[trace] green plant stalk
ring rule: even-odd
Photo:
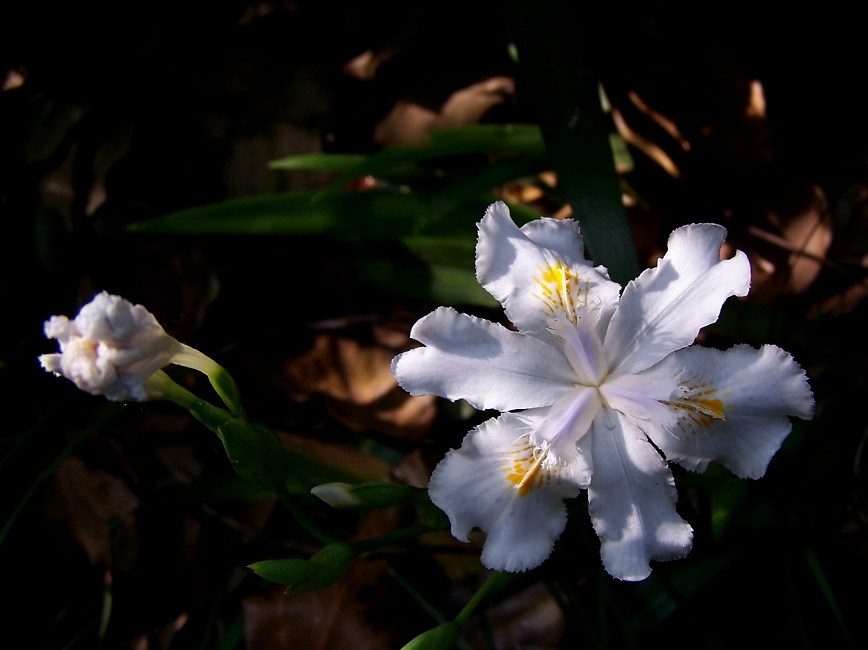
[[[439,528],[434,528],[422,523],[417,523],[406,528],[391,532],[381,536],[350,543],[356,553],[361,554],[386,546],[414,538],[426,533],[441,529]]]
[[[245,415],[241,403],[239,390],[234,380],[228,372],[208,356],[189,346],[182,344],[182,352],[174,357],[172,363],[199,371],[207,376],[211,385],[234,416],[241,417]]]
[[[234,416],[225,410],[213,406],[198,397],[173,381],[163,371],[159,371],[148,379],[148,386],[162,398],[173,402],[186,409],[198,420],[219,436],[219,427],[229,421]],[[275,494],[296,522],[313,537],[324,544],[339,541],[312,520],[300,509],[284,485],[274,487]]]
[[[174,403],[189,411],[191,415],[219,436],[218,427],[230,420],[232,416],[228,411],[213,406],[173,381],[166,373],[160,370],[146,380],[146,386],[150,394],[154,395],[156,399],[163,399]]]
[[[494,572],[486,581],[468,602],[455,618],[453,622],[459,625],[464,625],[472,615],[480,604],[488,597],[495,595],[517,580],[520,574],[500,572]]]
[[[324,544],[332,544],[340,541],[312,520],[298,505],[285,486],[278,486],[275,491],[278,498],[290,514],[301,527],[313,537]]]

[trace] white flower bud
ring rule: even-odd
[[[102,292],[81,309],[73,321],[64,316],[53,316],[45,324],[44,329],[46,337],[58,340],[60,353],[40,355],[39,360],[45,370],[71,379],[81,390],[116,401],[142,401],[159,396],[151,394],[146,382],[154,373],[170,363],[184,348],[178,341],[166,333],[151,313],[141,305],[134,305],[121,297]]]

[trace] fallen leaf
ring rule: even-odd
[[[47,509],[50,518],[63,521],[66,531],[83,549],[93,566],[106,566],[111,564],[112,550],[110,530],[115,521],[129,514],[139,506],[139,500],[122,480],[103,471],[88,468],[81,458],[72,455],[59,465],[54,476]],[[133,525],[130,519],[123,525]]]
[[[290,380],[293,397],[299,401],[305,401],[315,394],[324,394],[330,415],[354,430],[374,430],[397,436],[416,437],[428,431],[436,415],[435,398],[431,396],[411,397],[398,387],[390,369],[391,361],[397,352],[396,345],[397,341],[409,342],[405,334],[398,336],[380,330],[379,337],[390,342],[389,348],[376,343],[364,345],[355,340],[324,333],[316,337],[310,350],[300,356],[291,358],[285,364],[285,370]]]
[[[515,93],[515,81],[508,77],[492,77],[457,91],[449,97],[438,112],[423,107],[410,101],[399,100],[385,117],[376,126],[374,132],[374,141],[381,146],[414,145],[423,145],[427,143],[427,133],[437,129],[477,123],[492,108],[500,104]]]

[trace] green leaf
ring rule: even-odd
[[[459,268],[474,269],[476,240],[474,236],[469,235],[462,237],[449,237],[427,236],[405,237],[400,240],[403,244],[421,259],[428,263],[452,266]]]
[[[850,635],[841,609],[835,596],[834,591],[819,560],[813,550],[807,547],[802,547],[802,553],[804,558],[816,583],[832,612],[845,638],[850,639]]]
[[[266,579],[286,586],[285,594],[293,594],[328,587],[339,579],[346,571],[355,554],[351,546],[343,543],[334,543],[324,547],[308,560],[296,559],[283,559],[260,561],[249,566],[258,575]]]
[[[453,622],[446,622],[417,636],[403,647],[402,650],[448,650],[453,648],[460,634],[460,626]]]
[[[357,269],[358,277],[362,282],[386,292],[435,304],[456,305],[463,304],[496,308],[499,303],[479,285],[474,272],[469,269],[433,264],[425,267],[378,258],[366,258],[359,262]]]
[[[637,276],[639,269],[617,178],[609,136],[613,126],[602,110],[599,89],[599,77],[593,68],[601,33],[608,25],[600,24],[595,9],[586,3],[548,2],[543,12],[533,4],[514,0],[510,5],[510,15],[521,64],[531,85],[531,93],[536,101],[541,131],[558,173],[560,186],[578,220],[594,261],[607,266],[613,279],[623,284]]]
[[[333,171],[341,171],[352,168],[361,164],[369,157],[361,154],[306,154],[288,157],[269,162],[269,167],[273,169],[287,169]]]
[[[245,623],[243,611],[240,611],[232,620],[220,635],[216,642],[215,650],[233,650],[239,647],[243,647],[245,632]]]
[[[329,483],[317,486],[311,490],[313,494],[335,508],[345,510],[364,510],[384,508],[402,504],[414,500],[417,492],[428,492],[419,488],[389,482],[377,481],[353,484],[341,482]]]
[[[192,482],[178,487],[173,493],[175,499],[209,503],[234,502],[246,502],[260,500],[270,497],[272,493],[255,485],[236,474],[228,474],[207,478],[201,478]]]
[[[450,525],[449,519],[445,512],[442,510],[431,501],[429,493],[427,489],[420,489],[415,492],[413,496],[413,503],[417,507],[419,514],[419,519],[421,524],[433,530],[449,529]]]
[[[369,157],[355,166],[345,170],[332,183],[326,191],[333,191],[341,188],[348,183],[364,176],[386,177],[398,170],[406,170],[408,165],[444,157],[474,154],[514,152],[539,155],[545,153],[545,147],[538,127],[534,125],[514,125],[472,125],[434,131],[428,135],[429,141],[427,145],[411,147],[394,147],[385,149]]]
[[[183,210],[129,225],[132,232],[155,234],[188,235],[327,235],[348,239],[388,239],[415,234],[420,217],[426,210],[424,197],[407,191],[387,190],[370,190],[324,194],[317,192],[301,192],[247,197]]]
[[[275,491],[283,484],[285,476],[285,461],[284,450],[276,434],[264,425],[245,417],[233,418],[217,427],[217,432],[223,442],[227,455],[237,474],[257,486],[267,490]]]
[[[673,614],[681,604],[687,601],[702,588],[728,567],[736,557],[736,553],[720,553],[709,557],[682,561],[664,570],[655,570],[648,579],[636,585],[633,592],[635,596],[644,605],[632,614],[632,629],[639,630],[651,629]]]
[[[710,491],[710,497],[712,505],[711,522],[712,529],[715,539],[719,541],[728,530],[747,499],[749,492],[749,486],[745,481],[730,477],[723,477]]]

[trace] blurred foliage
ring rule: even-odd
[[[212,355],[237,378],[248,411],[277,431],[286,450],[290,492],[313,521],[350,543],[406,530],[420,515],[411,505],[359,512],[333,511],[308,493],[311,486],[330,481],[383,481],[422,486],[433,467],[484,415],[427,398],[409,399],[393,385],[387,361],[407,347],[411,323],[438,304],[452,304],[494,319],[503,317],[473,278],[474,226],[493,197],[505,199],[518,219],[588,210],[580,201],[612,202],[614,186],[622,191],[639,267],[653,264],[672,228],[695,221],[720,221],[753,263],[751,298],[727,303],[719,323],[702,334],[705,345],[778,343],[807,369],[818,402],[816,419],[796,426],[762,480],[747,483],[714,466],[702,475],[676,470],[680,512],[695,528],[695,547],[687,559],[658,565],[648,581],[620,584],[603,573],[584,497],[569,504],[570,524],[549,561],[485,603],[461,630],[463,647],[729,647],[746,642],[801,647],[863,647],[866,642],[866,415],[865,295],[868,246],[868,130],[859,22],[817,6],[812,13],[764,14],[746,2],[704,19],[666,7],[564,8],[568,4],[376,2],[232,2],[215,5],[10,4],[2,9],[1,24],[12,26],[0,46],[5,77],[0,98],[3,305],[0,380],[6,398],[0,464],[5,623],[42,647],[199,648],[355,647],[395,648],[438,624],[442,632],[487,578],[478,561],[479,538],[467,547],[436,531],[361,554],[332,585],[288,597],[246,568],[254,562],[292,560],[307,568],[321,546],[265,493],[235,476],[217,439],[169,404],[111,406],[43,373],[34,357],[49,350],[40,326],[50,314],[70,313],[101,289],[147,305],[174,336]],[[600,78],[611,109],[593,116],[594,156],[585,159],[569,127]],[[616,185],[589,183],[588,166],[615,151]],[[604,240],[595,247],[592,227],[589,247],[596,262],[610,265]],[[572,72],[582,80],[570,93],[558,93]],[[206,391],[190,373],[178,373],[178,382]]]

